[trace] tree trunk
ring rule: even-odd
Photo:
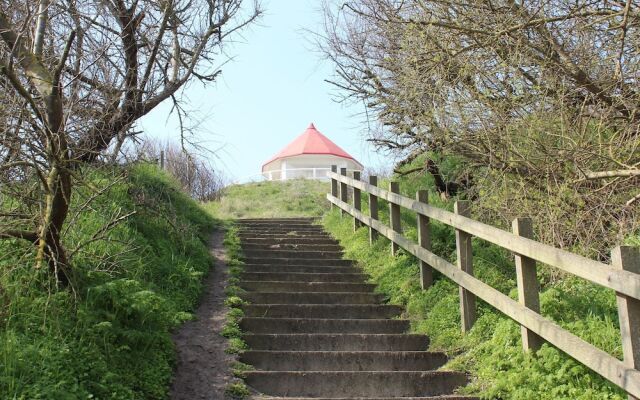
[[[40,228],[37,259],[37,266],[40,266],[45,259],[48,264],[50,271],[62,285],[66,286],[69,282],[68,261],[61,239],[62,230],[69,211],[72,188],[72,181],[69,169],[71,161],[69,148],[65,130],[63,104],[60,94],[59,85],[54,85],[45,100],[47,111],[47,122],[48,128],[47,153],[50,166],[47,182],[45,202],[45,211]]]
[[[56,165],[51,168],[47,181],[49,190],[46,196],[46,205],[45,212],[39,235],[37,262],[39,267],[45,259],[50,271],[64,287],[69,283],[68,268],[68,260],[61,239],[62,230],[69,211],[71,191],[71,178],[69,173],[62,167]]]

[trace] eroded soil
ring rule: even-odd
[[[234,380],[230,372],[230,365],[234,360],[234,356],[226,354],[227,340],[219,334],[225,323],[225,317],[228,310],[224,304],[225,296],[224,291],[228,278],[228,268],[226,262],[226,254],[223,244],[224,232],[218,231],[212,235],[210,243],[210,250],[215,259],[215,265],[205,280],[201,302],[195,313],[196,319],[186,323],[174,334],[173,339],[177,349],[177,363],[170,392],[171,400],[193,400],[201,399],[220,400],[225,398],[224,393],[225,387]]]

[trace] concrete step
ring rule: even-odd
[[[274,257],[266,258],[246,257],[243,258],[246,264],[269,264],[292,265],[298,265],[302,263],[311,266],[353,266],[353,260],[324,258],[316,259],[307,259],[303,260],[295,258],[282,258]]]
[[[280,292],[284,293],[293,292],[371,292],[375,289],[376,285],[372,284],[347,282],[303,282],[281,281],[241,281],[239,284],[240,287],[248,291],[267,292]]]
[[[247,235],[254,234],[271,234],[294,235],[300,234],[303,235],[318,235],[320,234],[324,235],[328,235],[322,228],[318,227],[311,227],[297,228],[293,227],[289,228],[273,228],[263,227],[259,228],[251,227],[245,228],[240,228],[238,233]]]
[[[323,229],[322,225],[301,221],[288,221],[286,222],[247,222],[236,225],[241,229],[248,228],[312,228],[318,228]]]
[[[306,223],[312,223],[319,219],[316,217],[293,217],[285,218],[280,217],[276,218],[248,218],[238,219],[235,221],[237,224],[258,223],[287,223],[291,222]]]
[[[316,273],[339,274],[351,274],[361,272],[358,268],[351,266],[342,267],[326,266],[293,265],[255,264],[245,264],[243,268],[245,272],[258,272],[281,273]]]
[[[308,226],[310,227],[298,228],[297,229],[291,228],[276,228],[262,227],[256,228],[244,227],[239,227],[238,232],[239,235],[251,236],[251,234],[264,235],[293,236],[301,236],[314,235],[318,236],[331,237],[331,235],[323,229],[318,227]]]
[[[381,304],[385,299],[385,295],[374,293],[352,292],[292,292],[288,293],[276,292],[248,292],[241,294],[242,298],[252,304]]]
[[[322,225],[317,224],[317,223],[301,221],[280,221],[278,222],[252,222],[238,223],[237,222],[235,226],[239,229],[256,228],[292,228],[290,227],[299,228],[322,228]]]
[[[243,232],[239,232],[238,236],[241,240],[245,238],[250,239],[283,239],[291,238],[302,239],[333,239],[330,235],[326,233],[264,233]]]
[[[243,249],[243,255],[247,258],[266,258],[264,259],[278,258],[309,259],[342,259],[343,253],[342,251],[319,251],[297,250],[281,250],[277,249],[259,250]]]
[[[273,318],[251,317],[244,317],[239,322],[240,328],[246,332],[257,333],[360,333],[398,334],[408,330],[410,325],[409,320],[389,319],[326,319],[304,318]]]
[[[351,397],[374,398],[383,396],[394,397],[438,396],[444,394],[450,394],[459,387],[467,383],[467,376],[463,373],[443,371],[386,371],[382,372],[374,371],[357,372],[349,371],[325,371],[321,372],[309,371],[248,371],[245,380],[250,386],[262,393],[274,396],[287,396],[337,398]]]
[[[310,219],[252,219],[238,222],[245,263],[239,285],[246,290],[240,295],[251,304],[243,305],[244,316],[238,323],[245,333],[243,337],[251,349],[241,356],[241,361],[253,365],[257,370],[247,372],[245,382],[261,393],[253,399],[309,400],[313,399],[422,400],[468,400],[473,398],[451,394],[458,387],[467,383],[467,376],[459,372],[433,371],[447,362],[444,353],[427,352],[429,341],[425,335],[406,334],[410,321],[395,318],[402,314],[403,307],[381,304],[386,296],[372,292],[375,286],[366,283],[367,278],[352,260],[344,260],[340,244]]]
[[[402,307],[393,305],[363,305],[341,304],[277,304],[269,305],[251,304],[242,306],[245,317],[252,317],[287,318],[329,318],[352,319],[374,319],[393,318],[399,316],[403,311]]]
[[[332,244],[292,244],[294,243],[286,244],[251,244],[243,243],[242,246],[243,251],[268,250],[287,250],[291,251],[295,250],[302,251],[329,251],[342,252],[342,247],[338,245]]]
[[[365,282],[367,277],[365,274],[357,273],[319,273],[289,272],[244,272],[241,276],[243,280],[252,281],[286,281],[309,282]]]
[[[313,351],[309,352],[291,351],[254,351],[246,351],[240,356],[240,361],[253,366],[258,370],[277,371],[426,371],[438,369],[447,362],[447,357],[444,353],[420,351],[403,352],[387,351],[361,352],[337,351]]]
[[[479,400],[479,398],[471,396],[449,395],[418,397],[370,397],[366,398],[360,397],[343,397],[337,398],[315,397],[312,398],[308,397],[278,397],[260,395],[251,397],[252,400]]]
[[[250,237],[246,236],[241,243],[243,245],[275,245],[279,244],[302,245],[338,245],[338,242],[334,239],[330,237],[314,238],[306,238],[293,236],[289,236],[276,238],[254,237]]]
[[[243,338],[250,348],[254,350],[320,351],[425,351],[429,345],[429,339],[426,335],[410,334],[317,334],[244,334]]]

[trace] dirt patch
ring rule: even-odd
[[[172,336],[177,350],[177,363],[170,392],[171,399],[176,400],[208,399],[217,400],[225,398],[224,393],[226,385],[234,381],[230,371],[230,364],[235,360],[234,356],[226,354],[227,340],[219,334],[225,323],[225,318],[228,310],[224,303],[226,297],[224,292],[228,279],[228,268],[226,262],[226,252],[223,244],[224,232],[218,231],[212,235],[210,243],[210,251],[215,259],[215,265],[205,280],[201,302],[195,313],[196,319],[186,323]]]

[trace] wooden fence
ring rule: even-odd
[[[469,203],[459,201],[455,203],[454,213],[428,205],[427,191],[417,191],[415,200],[399,194],[399,184],[391,181],[389,191],[377,187],[377,178],[370,175],[368,183],[361,181],[358,173],[352,178],[348,177],[344,168],[339,173],[334,165],[331,174],[331,193],[326,196],[334,207],[341,209],[343,217],[349,214],[354,218],[354,228],[368,226],[372,242],[379,234],[391,240],[391,250],[394,256],[400,247],[420,260],[421,285],[424,289],[432,283],[432,273],[434,269],[458,284],[460,289],[460,309],[463,332],[472,328],[476,318],[476,297],[483,300],[521,325],[522,342],[525,351],[538,349],[545,340],[626,391],[631,399],[640,399],[640,252],[638,248],[626,246],[616,247],[612,252],[612,265],[604,264],[533,240],[532,220],[520,218],[513,221],[511,233],[469,218]],[[536,262],[540,262],[616,291],[624,359],[621,361],[564,329],[539,313],[539,285],[536,275]],[[517,278],[518,302],[474,277],[471,240],[473,236],[497,245],[514,253]],[[457,266],[431,252],[429,223],[432,218],[455,229],[457,256]],[[417,213],[418,244],[403,236],[400,215],[401,206]],[[378,219],[378,199],[385,199],[389,205],[389,227]],[[361,210],[362,191],[369,194],[369,212],[366,216]],[[348,191],[352,191],[353,204],[347,203]]]

